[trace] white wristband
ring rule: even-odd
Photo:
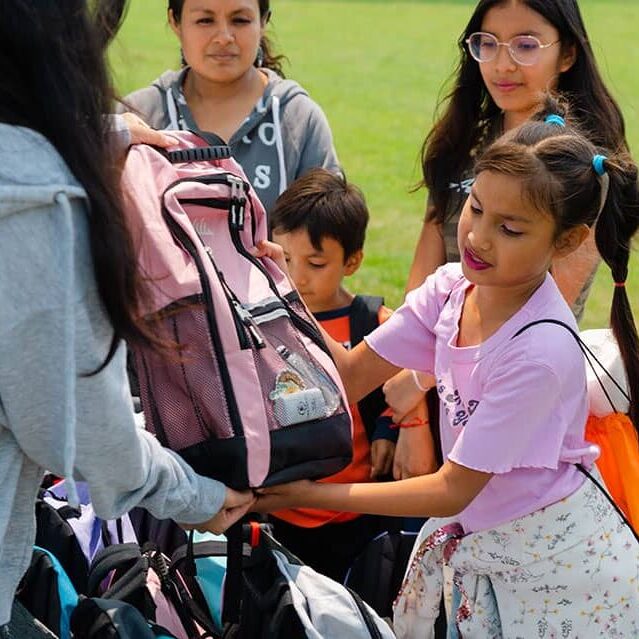
[[[411,372],[413,381],[418,390],[419,390],[424,393],[425,393],[430,389],[425,387],[421,384],[421,383],[419,379],[417,371],[413,370]]]

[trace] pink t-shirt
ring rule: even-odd
[[[572,494],[583,483],[583,477],[574,464],[578,462],[591,466],[599,450],[585,441],[584,433],[588,409],[584,358],[573,336],[563,327],[550,324],[535,325],[514,338],[518,330],[531,322],[541,319],[558,319],[577,330],[574,318],[550,274],[522,308],[483,343],[469,347],[456,347],[461,312],[469,282],[464,278],[459,264],[448,264],[439,269],[418,289],[408,294],[404,305],[385,323],[365,338],[369,347],[386,360],[398,366],[435,374],[440,402],[440,430],[444,457],[468,468],[495,474],[482,491],[457,518],[467,532],[485,530],[530,513]]]

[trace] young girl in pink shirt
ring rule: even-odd
[[[434,375],[441,403],[440,428],[445,464],[434,474],[383,484],[324,484],[301,482],[263,490],[262,509],[305,506],[390,515],[431,517],[420,533],[395,611],[395,631],[399,637],[433,637],[431,627],[438,613],[444,563],[453,569],[456,606],[449,624],[463,637],[639,637],[639,545],[606,496],[582,471],[591,468],[599,450],[583,439],[588,410],[584,358],[573,333],[578,326],[548,271],[552,260],[576,251],[594,225],[597,246],[615,281],[611,321],[629,377],[632,421],[638,423],[639,372],[638,339],[625,288],[631,239],[639,225],[639,198],[636,167],[625,153],[607,157],[560,116],[561,106],[549,98],[545,112],[494,142],[477,162],[475,183],[461,215],[457,236],[462,263],[443,266],[407,297],[405,304],[361,345],[349,353],[331,343],[331,347],[353,402],[404,367]],[[279,259],[277,248],[267,246],[264,250]]]

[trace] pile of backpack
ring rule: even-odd
[[[140,508],[115,521],[102,521],[94,513],[86,486],[79,483],[82,506],[75,508],[67,503],[64,481],[42,491],[36,505],[37,537],[31,564],[18,589],[17,598],[27,610],[58,637],[80,639],[226,639],[336,637],[347,639],[389,639],[394,636],[386,622],[354,592],[305,566],[269,535],[268,525],[251,523],[238,526],[239,536],[227,538],[187,534],[170,520],[159,521]]]

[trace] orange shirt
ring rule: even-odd
[[[353,441],[353,455],[351,463],[340,472],[319,481],[334,483],[359,483],[371,481],[371,468],[370,443],[357,404],[350,405],[353,421],[352,437]],[[355,519],[360,514],[314,509],[292,509],[278,511],[273,515],[291,524],[307,528],[318,527],[327,523],[341,523]],[[316,319],[333,339],[342,343],[347,349],[351,348],[351,340],[349,319],[350,307],[315,314]],[[381,306],[378,317],[380,324],[388,318],[392,311],[386,307]]]

